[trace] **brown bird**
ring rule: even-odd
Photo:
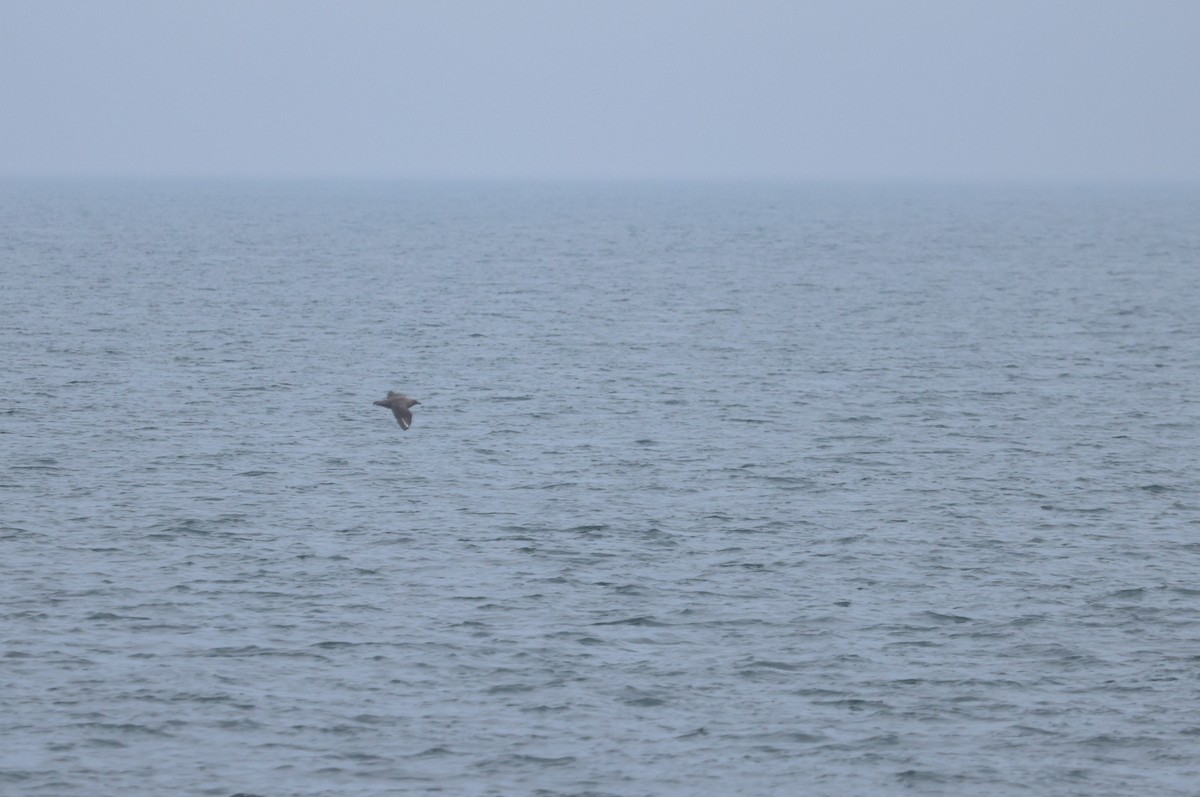
[[[413,416],[408,408],[421,403],[402,394],[389,391],[386,399],[373,401],[374,405],[390,408],[400,426],[405,430],[409,429],[412,423]]]

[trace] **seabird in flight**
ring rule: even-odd
[[[409,429],[412,423],[413,416],[408,408],[421,403],[402,394],[389,391],[386,399],[373,401],[374,405],[390,408],[400,426],[405,430]]]

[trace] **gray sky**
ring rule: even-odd
[[[0,4],[0,175],[139,175],[431,177],[885,179],[1200,179],[1200,0],[504,0],[393,2],[358,0],[3,0]]]

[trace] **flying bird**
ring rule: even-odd
[[[412,423],[413,416],[408,408],[421,403],[402,394],[389,391],[386,399],[373,401],[374,405],[390,408],[399,425],[405,430],[409,429]]]

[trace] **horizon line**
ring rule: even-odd
[[[702,184],[798,186],[809,185],[1109,185],[1117,186],[1154,185],[1186,186],[1200,184],[1200,176],[1063,175],[967,176],[912,175],[904,176],[843,176],[687,175],[454,175],[319,173],[265,174],[243,173],[42,172],[0,172],[0,182],[148,182],[311,183],[510,184],[572,184],[641,185]]]

